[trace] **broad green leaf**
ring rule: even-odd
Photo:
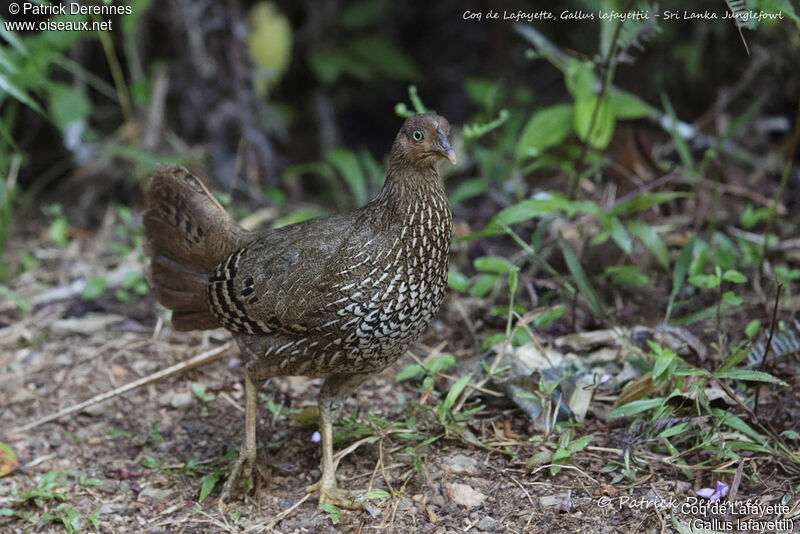
[[[688,277],[689,283],[697,287],[706,289],[710,289],[718,287],[720,282],[719,278],[715,275],[709,274],[699,274]]]
[[[483,297],[492,289],[496,282],[498,277],[496,274],[488,274],[484,273],[479,275],[470,290],[470,295],[477,297]]]
[[[622,285],[632,287],[648,287],[651,285],[650,280],[647,275],[640,270],[638,266],[632,265],[617,265],[606,268],[603,275],[608,276],[616,283]]]
[[[395,377],[395,382],[400,382],[412,379],[425,374],[425,369],[417,363],[411,364],[402,369]]]
[[[751,438],[758,443],[762,445],[766,443],[765,439],[756,431],[740,418],[728,412],[723,412],[720,410],[715,410],[715,413],[723,416],[722,424],[724,424],[734,429]]]
[[[573,106],[569,104],[559,104],[536,111],[529,119],[520,136],[516,152],[518,160],[537,157],[548,148],[560,144],[569,134],[572,129],[572,120]]]
[[[583,61],[572,58],[568,63],[564,75],[566,87],[575,100],[592,96],[594,92],[596,78],[593,71],[594,65],[591,61],[585,60]]]
[[[453,384],[445,399],[444,404],[445,411],[449,413],[455,403],[468,384],[474,374],[470,373],[461,378]]]
[[[198,502],[202,502],[210,493],[222,475],[222,471],[214,471],[203,478],[201,482],[201,488],[200,493],[198,498]]]
[[[454,290],[459,292],[466,293],[469,289],[469,278],[463,274],[451,268],[448,273],[448,287]]]
[[[456,206],[469,199],[484,193],[489,189],[486,181],[480,178],[473,179],[462,182],[451,192],[448,195],[451,205]]]
[[[561,317],[566,311],[566,306],[563,305],[559,305],[544,311],[533,320],[533,326],[538,329],[543,329],[550,325],[554,321]]]
[[[474,259],[473,264],[477,271],[492,273],[508,273],[514,266],[507,260],[503,258],[495,256],[482,256]]]
[[[326,160],[334,166],[347,184],[359,207],[367,202],[367,190],[365,177],[361,166],[357,157],[352,151],[341,148],[335,148],[330,150],[326,154]]]
[[[573,118],[573,127],[575,132],[581,140],[586,142],[592,147],[599,150],[604,149],[609,143],[613,135],[615,124],[615,119],[608,102],[607,98],[602,100],[595,96],[579,97],[575,103]]]
[[[734,270],[727,270],[722,277],[723,280],[739,284],[747,282],[747,277],[738,271]]]
[[[614,115],[618,119],[635,119],[645,117],[658,117],[658,111],[638,97],[625,91],[619,90],[611,90],[609,94],[609,105]]]
[[[728,370],[714,372],[713,375],[717,378],[727,378],[736,380],[762,382],[772,383],[787,387],[789,387],[787,383],[765,372],[742,369],[732,369]]]
[[[386,7],[384,0],[361,0],[344,6],[337,19],[337,24],[343,28],[350,29],[362,29],[377,21],[385,11]]]
[[[566,263],[574,279],[580,293],[590,310],[596,317],[601,318],[606,317],[606,313],[584,271],[577,257],[563,237],[559,233],[558,242]]]
[[[659,398],[635,400],[617,408],[610,413],[611,418],[631,416],[648,410],[662,406],[666,399],[663,397],[657,397]]]
[[[612,239],[626,254],[630,254],[632,251],[632,242],[630,236],[621,221],[616,217],[612,216],[603,218],[603,226],[609,233]]]
[[[593,434],[589,434],[573,441],[571,441],[567,447],[570,453],[574,453],[579,451],[583,449],[590,443],[594,436]]]
[[[652,253],[658,262],[665,270],[669,271],[669,256],[668,251],[664,243],[652,227],[643,221],[633,220],[627,222],[626,226],[631,233],[644,244],[647,249]]]
[[[47,107],[50,112],[50,116],[58,127],[63,130],[72,122],[86,119],[92,113],[92,104],[86,94],[78,90],[73,86],[60,83],[55,83],[50,85],[48,92],[48,102]]]
[[[443,354],[433,358],[428,362],[425,365],[428,370],[433,373],[436,373],[455,365],[456,361],[454,357],[450,354]]]
[[[748,339],[753,339],[760,328],[762,322],[758,319],[753,319],[746,325],[745,330],[745,334]]]
[[[400,49],[386,39],[376,35],[374,36],[358,37],[346,45],[345,49],[354,56],[360,59],[375,71],[385,77],[398,80],[416,81],[423,78],[422,73],[412,60]]]

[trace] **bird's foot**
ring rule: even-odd
[[[311,493],[319,491],[319,506],[330,504],[347,509],[363,509],[367,501],[360,499],[361,493],[356,491],[343,490],[338,488],[335,483],[326,482],[322,479],[306,488],[306,493]]]
[[[219,510],[222,515],[226,515],[227,509],[227,503],[231,501],[233,497],[242,493],[243,485],[248,491],[252,483],[253,468],[256,457],[256,453],[255,448],[251,451],[245,449],[241,449],[238,457],[223,487],[219,502]]]

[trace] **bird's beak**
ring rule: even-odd
[[[437,140],[438,144],[437,149],[438,153],[443,157],[448,159],[453,165],[456,165],[456,155],[451,147],[449,142],[445,134],[440,130],[437,133]]]

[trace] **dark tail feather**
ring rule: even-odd
[[[149,178],[146,194],[148,208],[143,217],[145,236],[145,252],[151,258],[150,280],[160,303],[173,311],[172,323],[176,330],[208,329],[220,327],[208,310],[205,294],[208,277],[219,263],[250,240],[250,234],[236,223],[199,180],[181,166],[159,167]]]

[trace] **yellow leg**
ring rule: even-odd
[[[307,492],[319,491],[319,505],[332,504],[340,507],[353,509],[363,507],[365,503],[353,499],[357,492],[349,492],[338,488],[335,476],[336,467],[333,457],[333,421],[340,410],[347,395],[364,380],[364,375],[335,375],[327,379],[320,392],[319,400],[320,416],[320,428],[322,452],[322,475],[320,481],[306,488]]]
[[[258,399],[258,387],[246,373],[245,378],[246,407],[245,412],[245,434],[239,452],[237,460],[225,483],[220,500],[220,509],[224,511],[224,505],[236,491],[241,482],[247,483],[251,476],[256,457],[257,446],[256,441],[256,430]]]

